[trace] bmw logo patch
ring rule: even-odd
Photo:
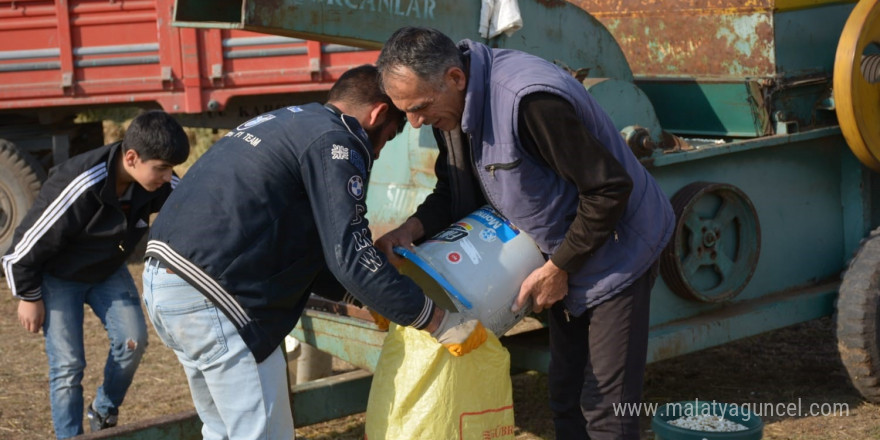
[[[364,184],[363,180],[361,176],[355,175],[350,178],[348,182],[348,190],[349,194],[357,200],[363,199],[364,193]]]

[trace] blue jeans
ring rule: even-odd
[[[121,405],[147,345],[147,330],[137,291],[127,267],[123,265],[107,279],[98,283],[86,283],[64,280],[43,274],[42,295],[46,312],[43,328],[49,367],[50,398],[53,422],[57,439],[61,439],[83,434],[83,390],[81,382],[86,364],[83,338],[84,304],[88,304],[103,324],[108,334],[110,349],[105,365],[103,382],[97,391],[93,406],[104,416]]]
[[[149,317],[160,339],[174,351],[186,374],[195,407],[203,424],[202,435],[205,440],[234,439],[288,440],[294,438],[294,428],[289,397],[286,363],[280,346],[262,363],[257,363],[232,322],[203,295],[177,275],[170,273],[154,259],[148,259],[143,272],[144,300]]]

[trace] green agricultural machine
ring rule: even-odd
[[[524,26],[512,34],[486,39],[479,36],[480,2],[453,0],[177,0],[174,23],[179,26],[233,28],[375,49],[400,25],[436,27],[456,39],[471,38],[494,47],[520,49],[545,58],[571,71],[610,114],[624,138],[671,199],[677,218],[675,237],[661,259],[661,275],[652,293],[649,362],[662,360],[835,313],[841,357],[856,388],[870,401],[880,402],[880,352],[878,348],[878,313],[880,306],[880,233],[871,233],[880,223],[880,52],[880,8],[877,1],[781,0],[650,1],[646,0],[518,0]],[[367,371],[294,387],[294,393],[309,401],[308,407],[295,406],[297,426],[364,410],[371,372],[376,364],[384,336],[364,311],[340,304],[315,301],[292,334],[298,339]],[[430,131],[408,129],[384,150],[373,171],[367,200],[371,225],[376,236],[403,221],[434,187],[433,164],[437,151]],[[546,371],[549,359],[544,328],[503,337],[514,369]],[[174,426],[193,422],[192,415],[174,420]],[[156,426],[135,436],[163,432]],[[309,398],[306,393],[321,393],[321,399]]]

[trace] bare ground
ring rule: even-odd
[[[646,375],[645,401],[661,403],[692,400],[784,406],[800,404],[803,411],[809,411],[810,405],[830,404],[848,409],[848,415],[830,416],[764,415],[764,439],[821,440],[880,439],[880,406],[864,402],[850,384],[837,355],[831,319],[824,318],[700,352],[649,365]],[[15,440],[53,438],[48,399],[46,360],[41,336],[28,333],[19,326],[16,316],[17,300],[13,299],[4,283],[0,289],[0,422],[0,439]],[[120,424],[146,420],[193,409],[185,378],[173,354],[158,339],[150,328],[150,344],[120,415]],[[517,440],[553,439],[553,430],[546,401],[546,379],[544,375],[533,372],[513,375]],[[94,396],[107,350],[106,335],[95,316],[87,312],[86,332],[87,368],[83,385],[87,403]],[[298,438],[315,440],[362,439],[364,418],[361,414],[322,424],[297,429]],[[644,438],[651,438],[649,417],[642,417]],[[139,284],[141,264],[131,266],[135,279]]]

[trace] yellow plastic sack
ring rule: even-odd
[[[373,379],[367,407],[365,431],[367,440],[437,440],[470,439],[481,440],[514,439],[514,417],[508,352],[490,331],[487,341],[477,349],[461,357],[454,357],[426,332],[392,324],[386,337]]]

